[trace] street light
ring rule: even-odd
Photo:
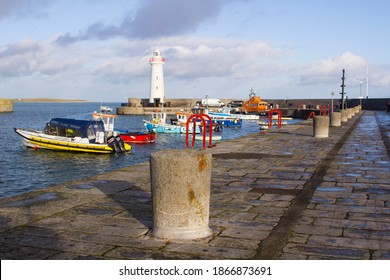
[[[362,91],[362,85],[364,80],[365,82],[365,79],[358,79],[360,82],[360,93],[359,97],[360,101],[360,107],[362,107],[362,98],[363,100]]]
[[[331,104],[331,109],[332,107],[331,111],[333,114],[334,110],[334,106],[333,101],[334,93],[332,90],[331,97],[332,95]]]

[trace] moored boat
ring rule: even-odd
[[[268,107],[268,103],[264,101],[261,100],[260,96],[257,96],[253,88],[250,91],[249,98],[250,99],[243,103],[242,107],[245,112],[250,114],[251,113],[255,113],[255,114],[267,112],[269,110]]]
[[[100,112],[103,113],[109,113],[113,111],[113,109],[111,107],[107,106],[100,106]]]
[[[154,142],[156,138],[156,134],[153,132],[146,132],[122,130],[115,130],[114,127],[114,120],[119,116],[112,114],[98,113],[96,112],[92,114],[94,120],[99,120],[103,121],[105,130],[110,132],[114,132],[114,131],[119,134],[120,138],[126,143],[136,143],[140,144],[147,143],[152,143]]]
[[[128,131],[120,131],[122,130],[118,131],[121,138],[125,143],[134,143],[141,144],[150,143],[154,143],[156,138],[156,133],[152,132],[148,132],[132,131],[134,132]]]
[[[184,123],[177,124],[169,123],[166,122],[166,114],[167,113],[158,111],[159,112],[152,112],[152,120],[150,121],[144,120],[144,124],[147,131],[150,132],[162,133],[166,133],[185,134],[186,132],[186,124]],[[189,126],[189,133],[193,133],[193,128],[194,126],[192,122]],[[195,125],[195,133],[200,133],[200,129],[198,125]]]
[[[225,116],[229,117],[230,118],[238,118],[244,120],[257,120],[259,119],[259,115],[254,113],[252,114],[244,114],[243,112],[237,111],[233,109],[230,107],[224,107],[219,110],[218,113],[225,114]]]
[[[212,137],[212,141],[220,141],[222,140],[222,136],[220,135],[214,135],[213,133]],[[195,140],[202,141],[204,140],[203,135],[195,135]],[[206,135],[205,138],[206,141],[209,141],[210,140],[210,136],[208,135]]]
[[[27,147],[37,149],[45,149],[63,151],[98,153],[116,153],[127,152],[131,150],[131,146],[125,143],[119,136],[114,133],[106,132],[102,121],[90,120],[79,120],[63,118],[54,118],[47,123],[43,131],[38,131],[26,130],[18,128],[14,128],[15,132],[22,137],[23,144]]]

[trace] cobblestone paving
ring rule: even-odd
[[[210,225],[214,235],[208,239],[189,242],[178,242],[154,239],[150,234],[152,226],[152,213],[149,166],[148,162],[87,179],[64,184],[47,189],[0,200],[0,259],[390,259],[390,161],[386,147],[388,130],[381,131],[378,125],[385,113],[366,111],[343,124],[341,128],[330,128],[330,138],[314,139],[311,122],[304,122],[265,133],[257,133],[219,144],[208,150],[214,154],[211,188]]]

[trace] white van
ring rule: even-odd
[[[225,104],[219,99],[208,98],[206,99],[202,99],[201,104],[202,106],[207,107],[205,106],[214,107],[223,107]]]

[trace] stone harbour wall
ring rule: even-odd
[[[0,113],[7,112],[12,112],[13,110],[13,100],[11,99],[0,99]]]

